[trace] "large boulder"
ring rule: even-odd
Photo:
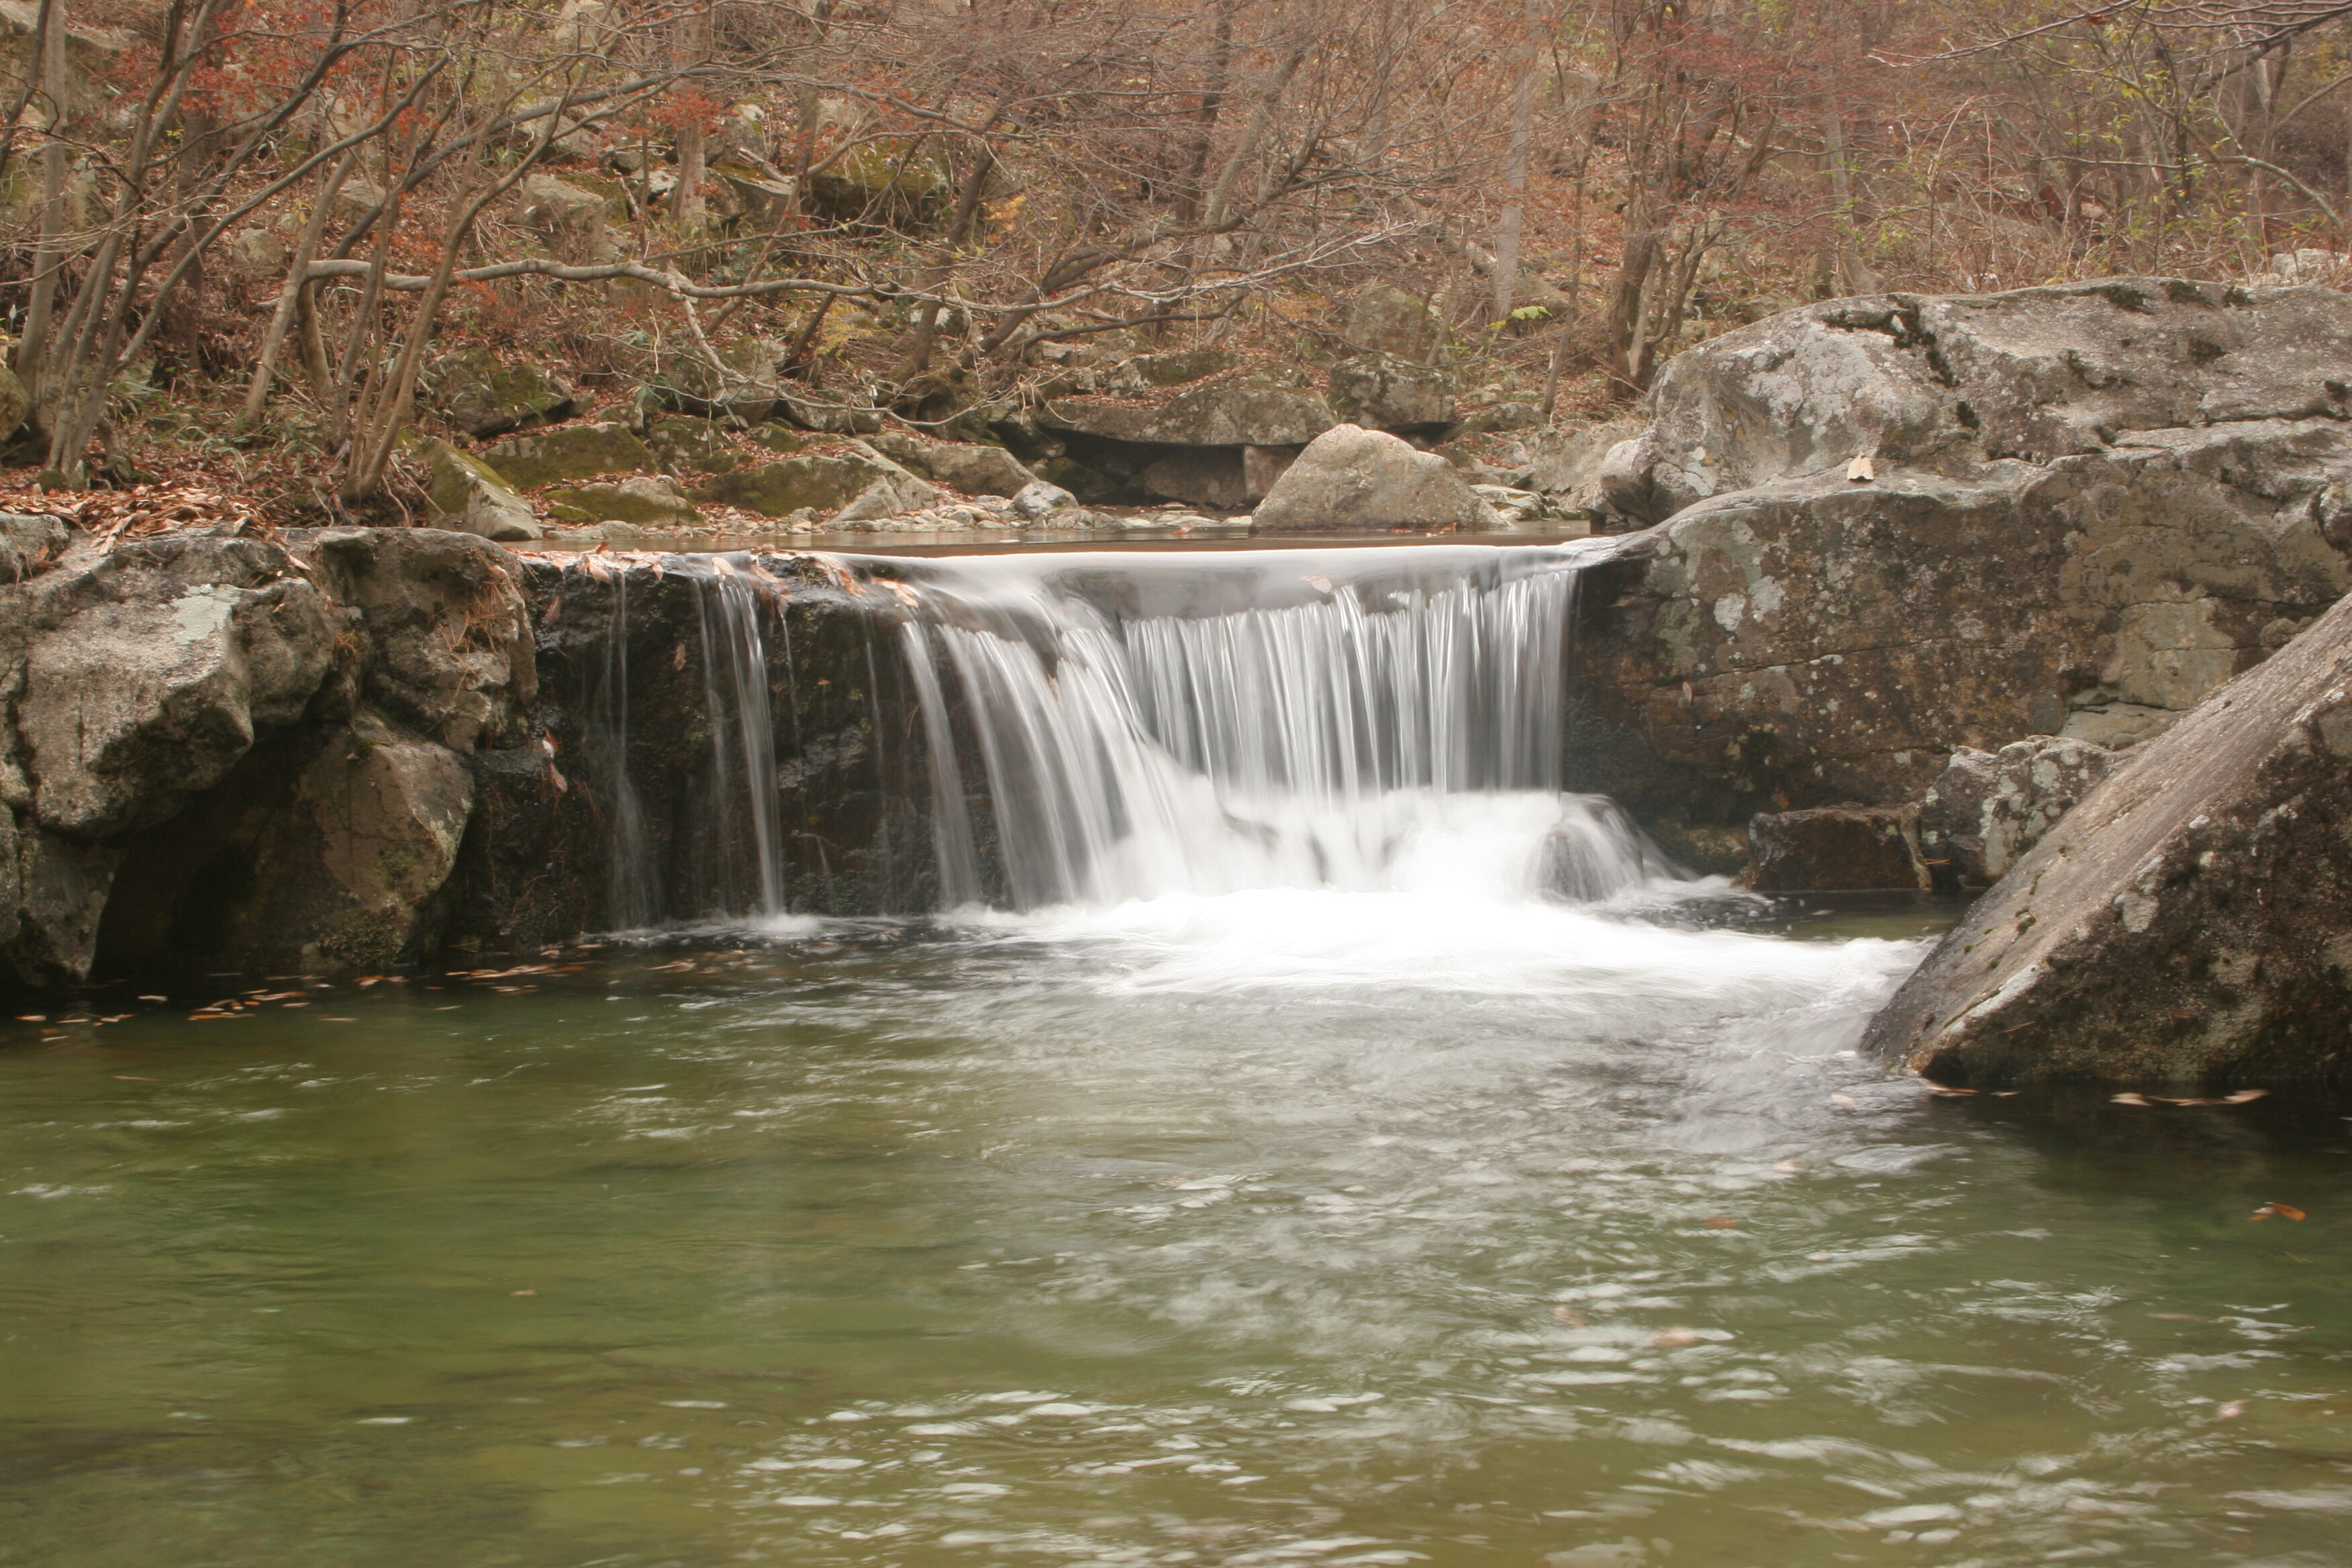
[[[424,388],[432,405],[451,425],[475,437],[486,437],[529,426],[565,420],[580,410],[578,395],[566,383],[541,366],[527,360],[505,361],[486,346],[476,345],[442,357],[428,367]]]
[[[692,501],[668,476],[637,476],[613,482],[551,489],[543,494],[551,516],[570,522],[615,521],[655,526],[699,524],[703,517]]]
[[[2087,742],[2042,734],[2016,742],[1993,752],[1965,747],[1956,751],[1920,804],[1920,837],[1927,856],[1950,865],[1960,883],[1979,888],[1997,880],[2119,763],[2119,753]]]
[[[1339,417],[1363,426],[1391,430],[1439,430],[1454,422],[1454,396],[1451,378],[1443,369],[1378,353],[1342,360],[1329,370],[1330,405]]]
[[[348,725],[297,731],[256,751],[224,786],[178,817],[131,840],[122,851],[98,941],[101,960],[110,969],[137,971],[350,972],[417,961],[438,936],[444,911],[437,897],[456,863],[476,796],[473,776],[457,753],[363,715]]]
[[[716,364],[697,356],[680,361],[654,384],[656,393],[688,414],[715,417],[730,416],[756,425],[782,407],[786,386],[778,368],[788,352],[784,344],[772,340],[746,335],[715,353]]]
[[[426,463],[433,521],[443,528],[503,542],[529,542],[545,536],[533,508],[488,463],[434,437],[420,444],[416,454]]]
[[[1944,1082],[1980,1087],[2062,1079],[2218,1089],[2310,1083],[2342,1089],[2352,1075],[2352,599],[2346,600],[2266,663],[2228,683],[2168,732],[2139,746],[1956,925],[1870,1026],[1864,1048]]]
[[[1964,300],[1897,296],[1814,306],[1727,334],[1676,360],[1658,385],[1650,429],[1611,451],[1599,478],[1614,507],[1665,513],[1664,523],[1622,539],[1591,571],[1580,646],[1587,735],[1576,784],[1618,795],[1646,814],[1717,822],[1841,801],[1889,805],[1919,799],[1953,753],[2046,733],[2115,746],[2155,734],[2293,636],[2352,585],[2352,432],[2336,411],[2352,375],[2352,299],[2308,288],[2253,292],[2162,280],[2123,280]]]
[[[718,475],[692,493],[693,500],[753,510],[766,517],[782,517],[804,509],[826,513],[864,502],[860,517],[918,510],[937,498],[934,488],[863,442],[849,442],[838,450],[803,456]]]
[[[1253,516],[1254,535],[1412,529],[1442,532],[1499,523],[1460,473],[1442,457],[1422,452],[1395,436],[1343,424],[1315,438],[1276,482]]]
[[[624,424],[604,422],[572,426],[513,437],[487,448],[481,457],[510,485],[525,490],[558,481],[592,479],[604,475],[656,471],[659,466],[651,449]]]
[[[86,843],[169,816],[188,795],[215,785],[265,731],[299,718],[335,662],[341,616],[295,561],[277,546],[241,538],[168,537],[122,546],[82,569],[51,571],[25,587],[25,675],[15,717],[32,773],[30,803],[40,828]]]
[[[513,556],[472,536],[446,531],[344,528],[293,536],[295,552],[312,564],[320,584],[346,609],[356,654],[356,700],[458,752],[517,742],[537,690],[532,630]]]
[[[1004,447],[982,444],[942,441],[902,431],[876,434],[868,443],[919,476],[947,486],[965,495],[1011,497],[1035,481],[1037,476]]]

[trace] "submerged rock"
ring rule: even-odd
[[[2345,600],[2266,663],[2228,683],[2168,732],[2137,747],[1969,910],[1872,1023],[1864,1048],[1941,1081],[1984,1086],[2074,1078],[2123,1083],[2219,1087],[2352,1083],[2352,599]]]
[[[1500,521],[1444,458],[1417,450],[1398,437],[1344,424],[1314,439],[1280,477],[1253,516],[1252,533],[1265,534],[1411,529],[1441,531],[1495,525]]]
[[[2012,742],[1996,753],[1966,747],[1958,750],[1923,799],[1920,815],[1921,837],[1928,856],[1948,861],[1962,884],[1980,887],[1997,880],[2119,763],[2118,753],[2087,742],[2044,735]]]
[[[1927,890],[1931,881],[1920,852],[1917,808],[1840,805],[1755,816],[1748,828],[1752,857],[1748,884],[1755,891],[1769,893],[1825,891]]]

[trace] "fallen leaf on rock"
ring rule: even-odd
[[[2266,1203],[2256,1210],[2250,1217],[2252,1221],[2259,1222],[2275,1216],[2299,1222],[2306,1217],[2305,1211],[2289,1205],[2275,1203]]]
[[[1848,1107],[1853,1107],[1858,1103],[1854,1098],[1842,1092],[1833,1092],[1829,1096],[1831,1102]]]

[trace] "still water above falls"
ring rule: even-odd
[[[2352,1172],[2340,1118],[2287,1104],[2143,1110],[2037,1096],[1939,1099],[1858,1061],[1852,1042],[1949,908],[1774,908],[1664,868],[1608,802],[1559,792],[1560,668],[1573,575],[1539,552],[1381,566],[1300,555],[1275,579],[940,563],[895,589],[932,762],[947,913],[886,921],[765,913],[592,944],[499,973],[262,990],[208,1020],[125,1000],[104,1025],[23,1021],[0,1062],[0,1563],[518,1565],[1436,1564],[1447,1568],[2120,1561],[2338,1565],[2352,1514]],[[753,805],[764,613],[714,570],[707,592],[719,757]]]

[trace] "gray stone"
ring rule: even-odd
[[[2352,588],[2352,428],[2339,416],[2298,416],[2352,383],[2352,300],[2306,289],[2253,293],[2142,279],[1951,301],[1908,297],[1830,302],[1727,334],[1676,360],[1660,382],[1650,431],[1611,450],[1601,479],[1612,508],[1669,519],[1615,542],[1588,572],[1579,679],[1593,731],[1609,739],[1580,754],[1576,784],[1624,799],[1638,812],[1706,822],[1844,800],[1887,805],[1919,799],[1957,749],[1995,750],[2034,733],[2118,744],[2157,733]]]
[[[1747,884],[1754,890],[1766,893],[1876,890],[1927,890],[1931,880],[1921,852],[1916,806],[1878,807],[1847,805],[1756,816],[1748,826],[1752,860]]]
[[[508,483],[520,489],[530,489],[557,481],[593,479],[605,475],[656,471],[659,466],[649,447],[625,426],[614,422],[574,426],[511,437],[486,449],[480,456]]]
[[[1418,451],[1398,437],[1344,424],[1312,441],[1277,481],[1253,515],[1253,534],[1410,529],[1440,531],[1491,526],[1501,521],[1444,458]]]
[[[2340,1092],[2352,1079],[2352,598],[2347,598],[2267,662],[2222,687],[2168,732],[2135,748],[1952,929],[1870,1026],[1864,1048],[1941,1081],[1983,1087],[2074,1078],[2152,1087],[2316,1086]]]
[[[717,366],[698,357],[681,360],[653,384],[658,393],[687,414],[715,417],[731,416],[755,425],[784,406],[785,384],[777,368],[788,352],[786,345],[772,340],[746,336],[717,351]]]
[[[446,528],[499,542],[521,542],[540,539],[544,532],[530,502],[520,496],[489,464],[435,437],[420,443],[416,453],[426,463],[435,521]]]
[[[1288,447],[1244,447],[1242,455],[1244,495],[1247,500],[1253,503],[1263,499],[1295,461],[1303,448]]]
[[[1330,405],[1338,417],[1366,427],[1391,430],[1435,430],[1453,422],[1454,405],[1451,378],[1442,369],[1387,354],[1372,353],[1340,361],[1329,372]]]
[[[1142,445],[1211,447],[1304,445],[1334,426],[1335,420],[1326,397],[1311,390],[1238,377],[1193,385],[1167,400],[1069,397],[1048,400],[1038,412],[1039,422],[1050,427]]]
[[[1995,881],[2118,763],[2117,753],[2086,741],[2043,735],[2014,742],[1996,753],[1965,747],[1957,751],[1921,802],[1921,837],[1927,856],[1949,862],[1963,884],[1980,887]]]
[[[982,444],[942,441],[902,431],[877,434],[868,442],[916,474],[967,495],[1011,497],[1037,479],[1035,475],[1003,447]]]
[[[938,492],[930,486],[865,443],[852,442],[841,450],[802,456],[718,476],[691,493],[696,500],[737,507],[780,519],[803,508],[828,512],[863,503],[859,517],[888,514],[871,508],[886,507],[892,510],[911,510],[930,503]]]
[[[20,583],[47,569],[66,549],[72,531],[63,519],[49,514],[0,512],[0,583]]]
[[[1058,510],[1077,506],[1076,498],[1070,491],[1043,480],[1038,480],[1024,488],[1013,498],[1013,510],[1024,519],[1033,522],[1041,521]]]
[[[100,926],[121,852],[114,847],[89,845],[17,822],[14,812],[0,811],[8,826],[0,837],[10,858],[14,898],[0,909],[0,926],[15,916],[14,932],[0,947],[20,982],[35,989],[52,989],[81,984],[89,978],[97,949]]]
[[[1382,284],[1366,289],[1349,303],[1342,323],[1342,335],[1360,349],[1413,358],[1424,353],[1437,337],[1438,324],[1424,301],[1397,287]]]
[[[642,525],[694,524],[703,521],[701,512],[668,476],[640,476],[614,482],[549,489],[542,495],[551,517],[572,522],[621,521]]]
[[[714,420],[672,415],[650,421],[646,437],[647,447],[656,454],[664,470],[673,474],[707,474],[729,471],[741,465],[742,460],[733,448],[723,428]]]
[[[1209,448],[1181,448],[1146,463],[1139,477],[1144,489],[1152,496],[1223,511],[1245,507],[1250,501],[1244,451],[1213,447]]]
[[[568,419],[579,410],[579,398],[572,387],[543,367],[528,361],[506,362],[487,347],[474,346],[443,357],[429,366],[423,387],[430,403],[451,425],[475,437],[488,437],[520,428]]]
[[[1544,429],[1521,437],[1520,446],[1528,464],[1524,487],[1545,494],[1564,509],[1590,512],[1601,510],[1607,504],[1601,483],[1602,461],[1612,447],[1640,436],[1643,426],[1634,420],[1620,420],[1576,429]]]
[[[537,691],[533,636],[513,556],[468,534],[440,530],[352,529],[324,530],[296,546],[337,602],[353,613],[362,700],[394,721],[459,752],[519,742]]]
[[[293,722],[318,690],[334,659],[338,618],[326,598],[282,550],[253,540],[167,537],[120,547],[84,570],[52,572],[28,584],[30,638],[16,726],[30,752],[37,819],[50,831],[86,840],[102,838],[168,816],[187,795],[211,787],[247,752],[257,732]]]

